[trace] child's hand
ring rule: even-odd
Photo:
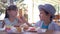
[[[29,26],[24,26],[24,31],[28,30]]]
[[[20,23],[18,23],[13,26],[15,27],[20,27]]]
[[[36,28],[34,27],[29,27],[28,31],[35,31]]]

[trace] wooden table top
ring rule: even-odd
[[[48,30],[47,32],[43,33],[31,32],[27,32],[15,33],[9,33],[0,31],[0,34],[60,34],[60,31],[54,31]]]

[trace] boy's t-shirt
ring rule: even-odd
[[[57,24],[53,22],[50,24],[49,25],[48,30],[60,31],[60,26]]]
[[[48,29],[48,26],[50,25],[45,25],[43,21],[39,21],[34,25],[37,27],[39,27],[43,29]]]
[[[40,21],[36,23],[35,26],[38,27],[45,29],[57,31],[60,31],[60,26],[54,22],[53,21],[47,26],[46,27],[43,23],[45,22],[42,21]]]
[[[46,25],[43,23],[41,27],[41,28],[45,29],[49,29],[48,28],[49,25]]]

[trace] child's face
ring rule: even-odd
[[[17,11],[19,10],[9,10],[11,11],[7,11],[10,18],[11,17],[16,17],[17,15]]]
[[[49,15],[45,15],[47,14],[43,11],[45,10],[40,10],[40,12],[39,16],[41,20],[46,20],[50,18],[50,16]]]

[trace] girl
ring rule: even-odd
[[[1,27],[4,27],[4,25],[16,26],[19,26],[24,23],[22,19],[18,19],[17,17],[18,7],[17,9],[16,5],[10,5],[6,10],[6,14],[5,18],[3,22],[3,26]]]

